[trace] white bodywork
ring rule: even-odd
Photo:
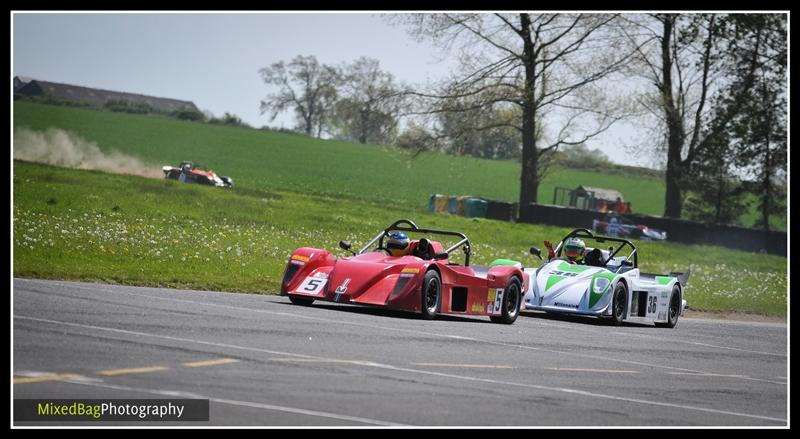
[[[685,278],[679,279],[678,274],[666,275],[658,275],[643,273],[629,265],[623,265],[624,258],[615,258],[605,267],[597,267],[570,263],[561,259],[555,259],[537,268],[526,268],[525,272],[529,274],[531,279],[523,300],[524,309],[563,313],[599,316],[611,316],[615,288],[621,282],[625,283],[627,294],[626,307],[623,318],[625,321],[646,323],[651,322],[668,322],[670,301],[674,286],[679,285],[677,290],[680,295],[680,316],[688,305],[683,298]],[[604,258],[608,258],[608,253],[603,250]]]

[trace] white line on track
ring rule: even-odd
[[[653,401],[602,394],[567,388],[547,386],[482,378],[418,369],[414,369],[367,361],[353,361],[348,364],[416,374],[423,374],[446,378],[514,387],[517,386],[546,391],[574,394],[589,397],[622,401],[636,404],[675,408],[680,409],[765,420],[785,423],[787,419],[745,413],[663,402]],[[261,352],[276,353],[278,352],[259,348],[255,348],[176,337],[127,330],[46,319],[42,319],[29,316],[17,315],[13,318],[67,326],[78,327],[87,329],[107,331],[127,334],[209,345]],[[304,358],[323,358],[309,355],[281,352],[282,355],[293,356]]]
[[[674,338],[655,337],[650,334],[638,334],[629,332],[615,331],[609,331],[609,334],[621,335],[627,337],[632,337],[641,338],[649,340],[656,340],[668,343],[680,343],[711,348],[736,351],[762,355],[786,358],[786,354],[780,353],[760,351],[719,345],[678,339]],[[545,326],[559,328],[569,329],[573,331],[579,331],[595,333],[593,329],[576,326],[571,326],[563,325],[551,322],[537,322]]]
[[[62,382],[117,390],[139,392],[173,397],[199,399],[207,399],[214,402],[231,405],[248,407],[266,410],[283,412],[335,419],[340,420],[382,426],[398,426],[402,424],[373,419],[305,409],[246,401],[234,400],[200,395],[186,392],[141,388],[78,380],[66,380]]]
[[[250,308],[199,301],[122,291],[106,288],[100,284],[96,287],[89,287],[67,283],[62,283],[63,286],[93,291],[99,291],[161,300],[207,306],[266,314],[284,316],[293,318],[319,321],[329,323],[341,324],[385,330],[395,332],[402,332],[489,344],[506,347],[545,352],[591,359],[615,362],[652,368],[703,374],[712,374],[716,372],[669,366],[646,362],[613,358],[606,356],[587,354],[509,343],[471,337],[392,327],[330,319],[293,313]],[[786,385],[785,382],[767,379],[748,377],[737,378],[748,381],[765,382],[778,385]]]

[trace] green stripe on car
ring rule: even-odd
[[[617,274],[609,273],[596,273],[592,278],[589,288],[589,300],[588,307],[590,308],[594,306],[608,289],[611,287],[613,281]],[[607,280],[608,284],[598,293],[594,291],[595,284],[598,278],[602,278]]]
[[[553,285],[562,280],[566,279],[566,276],[554,275],[550,275],[547,280],[546,286],[545,287],[545,291],[549,290]]]
[[[574,273],[579,273],[583,272],[592,268],[593,267],[578,265],[570,264],[566,262],[562,262],[558,267],[558,270]]]
[[[674,278],[675,277],[661,276],[656,276],[656,282],[660,285],[666,285],[670,283]]]

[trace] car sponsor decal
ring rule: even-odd
[[[290,259],[304,262],[308,262],[310,258],[308,256],[296,255],[292,255]]]
[[[475,302],[477,303],[473,303],[471,308],[471,312],[476,313],[483,313],[485,312],[485,308],[484,304]]]
[[[565,307],[577,309],[579,306],[576,304],[571,304],[560,302],[554,302],[554,306],[561,307]]]
[[[347,289],[347,287],[349,284],[351,279],[350,278],[346,278],[335,290],[336,294],[342,294],[346,293]]]
[[[418,268],[405,268],[400,272],[403,273],[410,273],[414,274],[419,273],[420,269]]]
[[[307,276],[297,289],[296,292],[304,294],[314,294],[312,295],[320,294],[323,290],[328,280],[329,279],[315,276]]]
[[[335,292],[334,301],[336,302],[340,301],[341,296],[346,293],[347,289],[348,284],[349,285],[351,278],[347,278],[336,288]]]

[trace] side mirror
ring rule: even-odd
[[[438,253],[434,255],[434,259],[437,260],[439,260],[448,259],[449,255],[448,253],[444,252],[442,253]]]
[[[530,253],[535,256],[537,256],[540,260],[544,260],[543,259],[541,255],[541,250],[538,248],[534,246],[530,248]]]
[[[339,243],[339,247],[344,250],[348,251],[354,256],[357,254],[351,250],[352,245],[350,241],[345,240],[341,240]]]

